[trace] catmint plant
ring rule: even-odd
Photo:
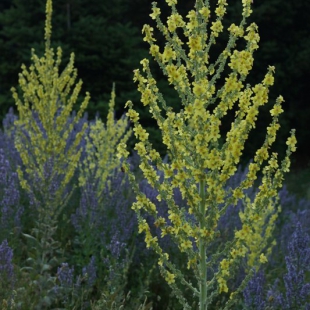
[[[150,44],[150,53],[179,95],[181,107],[180,111],[174,111],[164,99],[151,72],[148,58],[141,61],[142,71],[134,69],[134,79],[141,94],[141,101],[155,119],[162,134],[162,140],[168,151],[169,163],[165,163],[149,141],[147,132],[139,122],[140,115],[135,111],[131,101],[126,102],[127,114],[133,124],[133,130],[138,141],[134,146],[141,159],[140,168],[147,182],[158,191],[157,202],[167,201],[170,222],[158,214],[157,205],[141,191],[125,160],[122,167],[128,174],[136,195],[132,208],[137,213],[139,232],[144,234],[147,247],[155,250],[159,257],[158,263],[161,273],[184,308],[192,309],[180,287],[190,290],[199,303],[199,310],[207,310],[214,300],[226,296],[227,302],[221,306],[226,310],[235,303],[254,271],[263,263],[267,262],[267,257],[271,250],[272,233],[278,213],[278,191],[282,184],[285,172],[289,171],[291,153],[297,149],[294,129],[286,142],[287,150],[284,159],[280,161],[277,154],[270,151],[279,127],[279,116],[282,112],[283,97],[279,95],[270,111],[272,121],[267,127],[266,138],[250,163],[246,177],[239,186],[226,188],[227,181],[235,174],[250,132],[255,126],[260,107],[267,105],[269,89],[274,83],[274,67],[270,65],[262,82],[250,87],[245,81],[254,63],[253,52],[258,49],[259,36],[256,23],[247,24],[247,19],[252,14],[251,0],[242,0],[242,21],[237,25],[232,23],[228,28],[229,38],[226,46],[215,61],[210,61],[209,52],[224,29],[223,21],[228,3],[224,0],[219,0],[211,15],[210,1],[197,0],[193,9],[189,11],[185,18],[178,13],[176,0],[165,0],[172,10],[165,23],[161,17],[161,12],[154,1],[151,17],[166,40],[164,48],[157,45],[153,26],[143,25],[144,41]],[[160,247],[157,235],[152,234],[152,227],[145,219],[150,213],[155,218],[152,224],[161,229],[161,237],[168,235],[177,244],[179,251],[187,256],[188,268],[195,277],[196,281],[188,280],[169,258],[169,254]],[[217,242],[220,235],[218,224],[230,205],[236,205],[241,200],[244,208],[239,213],[241,226],[235,229],[232,238],[225,243]],[[238,288],[230,289],[229,282],[235,275],[241,264],[245,264],[246,275]],[[174,202],[174,188],[179,189],[195,221],[188,221],[185,207]],[[234,109],[235,117],[227,134],[222,134],[220,127],[225,118]],[[262,174],[261,184],[254,198],[249,197],[246,191],[253,186],[260,170]],[[129,155],[124,142],[118,145],[119,158],[126,159]],[[225,70],[230,71],[222,84],[219,79]],[[246,47],[240,50],[235,44],[242,39]],[[164,176],[161,180],[157,171],[161,171]]]
[[[7,240],[4,240],[0,245],[0,305],[5,309],[14,309],[10,307],[14,305],[14,296],[13,292],[16,280],[13,263],[13,251],[8,244]]]
[[[244,297],[244,304],[246,309],[275,309],[273,310],[288,309],[305,310],[310,309],[310,285],[309,281],[310,261],[310,237],[299,221],[294,221],[294,220],[287,225],[294,225],[294,230],[289,239],[288,246],[287,244],[285,259],[286,273],[281,277],[276,279],[273,285],[268,290],[264,272],[261,270],[249,281],[243,293]]]
[[[23,212],[23,208],[20,204],[19,182],[17,173],[13,171],[12,167],[3,149],[0,147],[0,241],[9,238],[9,236],[14,230],[17,234],[21,229],[21,217]]]
[[[310,270],[310,237],[308,233],[306,233],[300,223],[297,221],[295,229],[289,241],[285,258],[287,273],[283,276],[283,280],[285,289],[285,294],[277,292],[276,290],[270,290],[268,293],[268,300],[273,300],[273,307],[276,309],[310,309],[310,281],[306,279],[306,275]]]
[[[260,272],[255,273],[253,277],[248,283],[243,293],[244,297],[244,301],[246,309],[251,309],[264,310],[266,309],[265,292],[265,279],[264,274],[262,271],[258,271]]]

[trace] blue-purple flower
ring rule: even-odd
[[[13,298],[13,291],[15,284],[16,280],[14,270],[13,261],[12,263],[13,257],[13,251],[9,246],[7,240],[4,240],[0,245],[0,300],[5,299],[10,303],[12,298]]]

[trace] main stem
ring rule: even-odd
[[[199,299],[200,303],[199,304],[200,306],[199,310],[207,310],[206,302],[207,298],[207,279],[206,256],[206,245],[201,236],[199,236],[199,248],[200,260],[199,264],[200,274],[200,294]],[[205,182],[204,180],[199,182],[199,194],[201,198],[201,200],[199,206],[200,220],[199,224],[201,229],[205,228]]]

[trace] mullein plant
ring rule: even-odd
[[[46,6],[45,41],[45,54],[40,59],[32,49],[32,63],[28,69],[22,64],[22,71],[19,75],[19,85],[24,97],[20,99],[16,89],[12,88],[13,95],[18,109],[18,119],[15,123],[18,129],[16,134],[15,145],[21,157],[24,168],[19,167],[17,169],[22,188],[33,195],[34,204],[38,204],[37,211],[41,222],[48,222],[57,218],[61,211],[65,200],[64,193],[77,168],[81,153],[79,147],[87,125],[86,121],[81,131],[76,134],[75,139],[68,148],[67,141],[72,131],[81,118],[90,98],[88,93],[81,105],[80,109],[73,120],[68,125],[68,119],[75,104],[82,86],[82,80],[75,85],[77,71],[74,67],[74,54],[72,54],[68,64],[62,73],[58,72],[61,62],[62,49],[58,46],[56,59],[54,59],[54,51],[51,47],[51,27],[52,1],[48,0]],[[36,193],[40,193],[44,198],[44,206],[39,206],[43,201],[37,201]],[[58,177],[60,180],[57,190],[53,188],[53,183]],[[31,184],[35,185],[36,189],[32,188]]]
[[[59,242],[55,239],[59,217],[66,206],[72,192],[71,183],[77,169],[81,154],[80,144],[87,126],[87,121],[73,139],[71,133],[82,118],[83,113],[87,106],[90,97],[88,93],[74,118],[68,121],[74,105],[77,101],[82,85],[82,80],[75,84],[77,71],[74,67],[74,54],[71,54],[70,60],[64,70],[60,72],[62,49],[58,47],[56,54],[51,46],[51,38],[52,0],[47,0],[46,7],[45,36],[45,49],[44,56],[40,57],[32,50],[32,63],[28,68],[22,64],[22,71],[19,75],[19,84],[22,94],[22,98],[16,89],[12,88],[13,95],[18,111],[18,118],[15,122],[16,127],[15,140],[15,145],[23,163],[17,169],[21,187],[29,195],[31,211],[34,226],[30,234],[23,234],[32,247],[27,262],[30,266],[23,268],[33,280],[28,286],[37,298],[39,294],[43,299],[35,305],[41,309],[51,304],[49,287],[56,277],[51,277],[51,271],[59,265],[63,255]],[[35,298],[31,302],[36,303]]]
[[[253,53],[258,48],[259,36],[255,22],[246,27],[246,21],[252,12],[250,0],[242,0],[242,19],[239,25],[232,24],[228,27],[229,37],[227,45],[214,62],[210,61],[209,55],[210,49],[224,30],[223,21],[226,12],[227,0],[219,0],[214,12],[215,20],[211,21],[211,10],[209,1],[196,1],[195,6],[184,19],[177,11],[177,0],[166,0],[172,11],[165,24],[160,17],[161,12],[154,1],[151,17],[166,40],[163,51],[157,44],[153,35],[154,29],[149,25],[143,26],[144,40],[150,44],[150,52],[180,97],[182,107],[178,113],[168,106],[159,90],[150,70],[149,60],[142,59],[142,72],[138,69],[134,71],[134,81],[138,83],[142,104],[147,107],[161,130],[163,142],[167,148],[170,162],[165,164],[159,154],[152,146],[148,139],[148,133],[139,122],[139,114],[134,110],[132,101],[125,104],[129,109],[127,114],[134,126],[134,133],[138,141],[134,146],[141,158],[140,168],[148,183],[158,191],[157,201],[166,200],[169,210],[169,223],[159,215],[156,205],[141,192],[127,162],[123,161],[123,169],[128,173],[136,195],[136,201],[132,206],[138,217],[139,232],[144,233],[147,247],[153,248],[159,257],[158,263],[161,273],[184,308],[192,309],[183,293],[188,288],[199,302],[199,310],[209,309],[215,298],[221,299],[224,292],[227,299],[223,308],[228,309],[237,301],[254,271],[266,261],[271,248],[272,233],[279,209],[277,203],[278,190],[282,185],[284,173],[289,171],[291,153],[297,149],[294,129],[286,142],[287,150],[284,159],[278,161],[278,154],[270,151],[280,125],[278,119],[282,111],[283,96],[278,96],[270,112],[272,120],[267,129],[266,138],[250,163],[246,177],[237,187],[224,188],[228,181],[236,173],[249,132],[254,128],[260,108],[268,102],[269,87],[274,83],[274,67],[270,66],[262,82],[252,86],[244,83],[253,65]],[[158,238],[151,233],[152,227],[144,218],[149,214],[154,217],[153,225],[161,229],[161,238],[168,234],[182,253],[187,255],[187,268],[194,274],[196,282],[188,281],[176,265],[171,262],[169,255],[159,245]],[[219,238],[218,223],[230,205],[235,205],[241,200],[244,208],[239,212],[241,227],[235,229],[232,239],[223,244],[215,242]],[[231,291],[228,281],[234,277],[239,265],[245,262],[247,273],[239,287]],[[188,206],[188,212],[196,218],[194,222],[186,220],[186,208],[175,203],[173,192],[175,188],[179,189]],[[220,127],[225,115],[232,110],[236,112],[226,136],[221,135]],[[253,186],[260,170],[262,174],[262,180],[255,197],[251,200],[245,192]],[[124,142],[118,145],[118,158],[126,159],[129,155]],[[224,69],[232,69],[222,84],[218,82]],[[241,50],[236,48],[237,41],[243,38],[246,47]],[[164,179],[159,178],[158,171],[164,174]]]
[[[116,155],[116,148],[119,143],[127,143],[128,140],[132,133],[128,128],[128,117],[123,117],[118,120],[115,120],[114,110],[115,104],[115,85],[113,85],[106,124],[102,120],[98,118],[90,124],[88,134],[86,137],[86,146],[85,157],[79,167],[80,172],[79,181],[79,186],[82,187],[86,185],[87,181],[97,182],[98,180],[97,191],[98,195],[101,195],[105,188],[108,178],[113,175],[116,170],[119,171],[121,165]]]

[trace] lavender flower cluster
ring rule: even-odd
[[[289,310],[293,309],[308,310],[310,309],[310,281],[309,277],[310,265],[310,236],[304,229],[299,221],[290,224],[294,226],[294,231],[289,240],[285,257],[286,273],[281,277],[276,279],[270,290],[267,290],[264,272],[261,270],[251,279],[244,291],[244,301],[247,309],[268,309],[282,309]]]
[[[15,286],[16,280],[13,263],[13,251],[9,246],[7,240],[4,240],[0,245],[0,300],[6,300],[6,301],[9,306],[12,302],[14,297],[13,295],[13,291]]]
[[[0,277],[3,282],[4,282],[5,278],[10,283],[13,285],[15,276],[14,275],[14,267],[12,262],[13,256],[13,251],[9,246],[7,240],[4,240],[0,245]]]

